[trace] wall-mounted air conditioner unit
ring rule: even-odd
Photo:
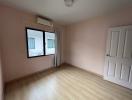
[[[46,19],[39,17],[37,17],[37,23],[42,25],[46,25],[52,27],[53,27],[53,23],[50,21]]]

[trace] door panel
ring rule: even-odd
[[[124,50],[125,48],[124,53],[124,57],[127,58],[131,58],[132,56],[132,30],[127,30],[126,33],[125,46]]]
[[[130,72],[131,68],[132,67],[124,64],[122,65],[121,74],[121,80],[128,82],[129,82]]]
[[[110,34],[112,34],[111,42],[110,55],[110,56],[114,56],[113,57],[117,55],[118,45],[119,37],[119,33],[121,32],[117,31],[114,31]]]
[[[111,42],[111,39],[112,35],[110,30],[107,37],[107,42],[106,49],[107,47],[106,52],[107,53],[105,54],[110,55]]]
[[[111,28],[109,31],[107,40],[106,53],[105,62],[104,75],[104,79],[106,79],[107,80],[123,86],[128,88],[132,89],[132,66],[131,68],[132,64],[132,25],[130,28],[130,26],[128,27],[123,27]]]
[[[119,35],[119,41],[118,46],[117,57],[123,58],[121,57],[123,57],[124,49],[125,39],[125,35],[126,35],[124,31],[125,30],[122,30]]]
[[[115,64],[117,65],[117,67],[115,71],[115,77],[118,79],[122,78],[121,77],[122,64],[120,63]]]
[[[115,75],[115,73],[116,63],[112,62],[109,62],[109,63],[108,76],[112,77],[110,76],[114,77]]]

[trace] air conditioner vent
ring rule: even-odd
[[[46,19],[39,17],[37,17],[37,23],[42,25],[46,25],[52,27],[53,27],[53,23],[50,21]]]

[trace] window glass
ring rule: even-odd
[[[28,38],[28,45],[29,49],[35,49],[35,38]]]
[[[43,42],[44,44],[43,39],[43,31],[41,31],[33,29],[27,29],[27,36],[28,42],[27,40],[28,44],[28,57],[31,57],[44,55],[44,46]]]
[[[54,39],[49,39],[47,40],[48,44],[48,48],[51,49],[49,48],[54,48]]]
[[[45,47],[45,51],[46,55],[55,54],[55,33],[47,32],[45,32],[45,43],[46,43]]]

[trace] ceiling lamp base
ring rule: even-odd
[[[73,6],[74,0],[64,0],[65,5],[68,7],[69,7]]]

